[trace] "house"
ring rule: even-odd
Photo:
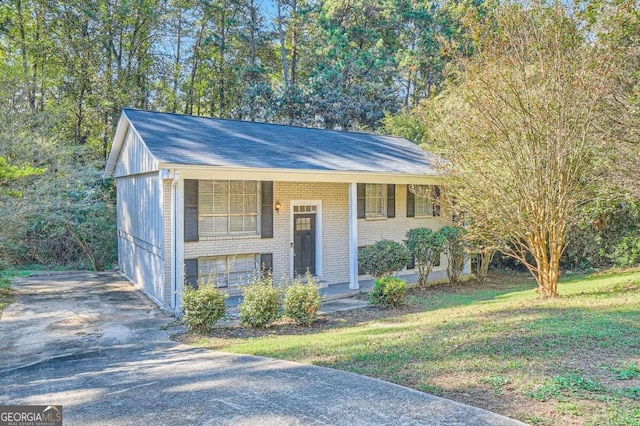
[[[104,175],[115,178],[117,189],[117,234],[120,271],[161,307],[178,312],[184,283],[214,276],[217,285],[233,293],[250,276],[263,268],[271,269],[275,278],[304,274],[308,268],[324,285],[349,282],[349,288],[357,289],[361,280],[369,278],[358,273],[358,248],[384,239],[402,242],[408,229],[423,227],[438,229],[447,223],[444,213],[432,200],[414,195],[407,185],[437,186],[439,179],[428,154],[412,143],[401,138],[191,116],[130,109],[123,109]],[[446,260],[444,255],[434,275],[442,274]],[[412,265],[408,265],[403,274],[413,274]]]

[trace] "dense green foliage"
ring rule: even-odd
[[[400,270],[410,261],[411,257],[409,250],[403,245],[394,241],[388,240],[381,240],[372,245],[365,246],[359,251],[358,258],[359,263],[364,272],[371,275],[376,278],[395,273]]]
[[[451,50],[465,50],[466,43],[460,22],[469,7],[457,3],[395,0],[389,2],[296,0],[259,2],[254,0],[177,1],[140,0],[124,2],[114,0],[49,2],[38,0],[10,0],[0,3],[0,163],[0,212],[12,221],[0,233],[0,267],[28,262],[94,269],[110,268],[115,258],[115,232],[112,188],[98,181],[123,106],[199,115],[285,123],[324,128],[376,130],[385,114],[412,107],[439,88]],[[5,194],[22,195],[21,199],[11,200]]]
[[[140,0],[123,2],[114,0],[49,2],[38,0],[10,0],[0,3],[0,173],[0,213],[9,220],[0,233],[0,267],[28,262],[94,269],[110,268],[115,259],[114,192],[110,182],[101,182],[100,177],[122,106],[208,116],[273,122],[334,129],[360,129],[398,134],[437,151],[447,151],[429,136],[435,114],[423,105],[460,83],[466,60],[481,54],[484,40],[505,41],[493,12],[499,3],[476,1],[279,0],[260,2],[253,0]],[[619,91],[605,98],[611,118],[599,127],[616,130],[610,134],[625,166],[602,174],[599,181],[623,185],[634,198],[640,195],[634,171],[640,170],[638,153],[638,73],[640,13],[632,0],[614,2],[594,0],[566,13],[611,60],[602,62],[615,67]],[[568,237],[566,265],[634,264],[637,237],[606,231],[612,242],[602,249],[594,247],[578,232]],[[586,219],[579,227],[588,232]]]
[[[280,289],[274,286],[273,279],[271,275],[263,275],[255,279],[250,283],[242,287],[242,291],[243,299],[239,307],[240,317],[240,321],[242,325],[258,328],[265,328],[269,326],[281,316],[281,305],[282,301]]]
[[[568,269],[576,270],[593,268],[620,267],[636,266],[640,264],[640,201],[631,197],[613,197],[613,199],[599,201],[591,204],[585,209],[583,217],[574,229],[568,235],[568,245],[563,260],[563,266]]]
[[[438,231],[434,231],[428,228],[418,228],[407,231],[405,243],[409,251],[415,257],[415,263],[418,268],[419,274],[419,285],[426,285],[428,277],[434,266],[439,262],[441,253],[444,251],[446,239],[444,234]]]
[[[374,280],[372,291],[369,296],[370,303],[379,307],[388,308],[399,307],[404,301],[407,289],[405,281],[399,278],[391,276],[385,276]]]
[[[225,315],[226,307],[225,299],[228,297],[218,289],[211,283],[201,282],[196,288],[186,285],[182,299],[182,307],[184,314],[182,320],[189,330],[195,332],[206,333],[210,331],[218,321]]]
[[[308,273],[306,277],[306,282],[304,283],[297,279],[286,288],[284,295],[284,300],[283,304],[284,310],[284,315],[294,320],[296,324],[309,326],[314,322],[317,317],[318,311],[320,307],[321,299],[318,285],[314,278]]]

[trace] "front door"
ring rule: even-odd
[[[294,214],[294,271],[295,275],[304,275],[309,270],[311,274],[315,274],[315,263],[316,251],[315,237],[315,214]]]

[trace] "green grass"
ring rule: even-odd
[[[535,284],[523,276],[511,275],[496,278],[502,283],[484,287],[462,285],[415,292],[410,296],[411,312],[395,311],[372,320],[330,329],[310,330],[305,334],[275,335],[247,338],[200,337],[195,344],[228,352],[254,354],[337,368],[379,378],[491,410],[535,424],[559,424],[572,423],[640,425],[638,366],[640,362],[640,271],[618,271],[612,275],[573,276],[559,284],[560,298],[541,300],[535,292]]]

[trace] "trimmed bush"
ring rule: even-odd
[[[280,317],[281,299],[281,291],[274,286],[271,274],[261,276],[242,288],[243,300],[239,306],[240,320],[242,325],[258,328],[267,328]]]
[[[370,303],[377,306],[385,308],[396,307],[403,304],[406,294],[406,282],[399,278],[391,276],[385,276],[387,277],[378,278],[374,281],[372,293],[370,295]]]
[[[439,262],[441,253],[444,249],[445,243],[445,237],[440,232],[432,230],[428,228],[416,228],[407,232],[405,244],[410,252],[415,258],[415,262],[419,272],[419,285],[426,285],[430,273],[435,265]]]
[[[307,274],[306,278],[308,282],[304,283],[297,279],[286,289],[284,299],[284,314],[294,320],[296,324],[310,326],[316,318],[320,305],[321,299],[318,285],[311,275]]]
[[[360,265],[365,272],[376,278],[382,277],[386,275],[390,275],[402,269],[411,259],[411,255],[407,248],[403,245],[394,241],[388,240],[381,240],[372,245],[368,245],[361,249],[358,256]]]
[[[211,331],[217,321],[221,319],[225,314],[226,307],[225,300],[227,296],[210,283],[200,283],[198,288],[186,285],[182,299],[182,307],[184,314],[182,321],[190,331],[205,333]]]

